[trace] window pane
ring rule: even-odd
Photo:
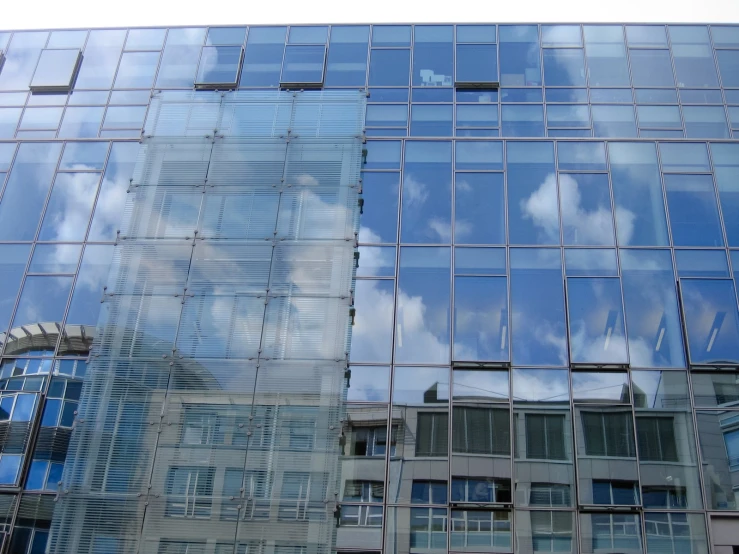
[[[107,110],[103,123],[103,128],[114,128],[139,129],[143,127],[146,111],[146,106],[110,106]]]
[[[108,276],[110,263],[113,255],[113,245],[87,245],[84,254],[66,320],[67,325],[84,325],[93,326],[97,324],[100,307],[100,301]]]
[[[625,309],[631,367],[684,367],[684,362],[681,327],[678,312],[675,283],[669,251],[661,250],[630,250],[622,249],[620,252]]]
[[[397,238],[398,201],[400,173],[363,173],[363,194],[364,204],[362,209],[363,213],[360,219],[359,241],[367,243],[395,243]]]
[[[613,220],[607,174],[559,174],[559,191],[563,232],[563,242],[567,245],[614,245]]]
[[[410,134],[414,136],[450,136],[452,133],[452,124],[453,114],[451,105],[425,105],[411,104],[411,125]]]
[[[497,46],[493,44],[458,44],[456,47],[456,82],[498,82],[497,59]]]
[[[739,87],[739,50],[717,50],[716,52],[722,84],[725,87]]]
[[[166,33],[166,29],[130,29],[126,40],[125,47],[126,50],[161,50]]]
[[[581,46],[582,44],[580,25],[542,25],[542,46]]]
[[[621,103],[632,104],[632,93],[630,89],[590,89],[590,95],[591,103]]]
[[[203,48],[197,75],[196,79],[196,83],[205,84],[214,84],[235,85],[241,61],[241,56],[242,50],[240,46],[208,46]]]
[[[449,347],[450,258],[449,248],[401,247],[396,318],[395,361],[402,363],[448,363],[450,358]]]
[[[432,243],[449,243],[451,239],[451,192],[452,170],[451,163],[452,155],[450,142],[427,142],[407,141],[406,146],[402,194],[402,213],[401,242]]]
[[[107,156],[109,142],[70,142],[66,144],[59,168],[61,170],[102,170]]]
[[[730,246],[739,246],[739,145],[714,143],[710,145],[714,168],[716,182],[720,199],[727,239]]]
[[[503,173],[457,173],[455,185],[455,213],[454,242],[460,244],[505,244],[505,207],[503,177]]]
[[[729,134],[726,122],[724,108],[720,106],[683,106],[683,113],[685,124],[686,136],[690,138],[728,138]]]
[[[585,85],[585,75],[583,55],[583,50],[579,49],[546,49],[543,51],[544,61],[544,75],[546,86],[581,86]]]
[[[538,30],[536,26],[522,26],[500,26],[499,30],[500,54],[500,83],[504,86],[541,86],[541,74],[539,56]]]
[[[632,50],[630,52],[633,86],[638,87],[660,86],[669,87],[674,87],[675,83],[672,74],[671,62],[668,50]]]
[[[629,46],[667,46],[667,39],[664,26],[632,25],[626,25],[626,34]]]
[[[390,367],[381,366],[351,366],[351,372],[350,385],[347,392],[347,402],[388,402],[390,393],[389,389],[390,373]],[[386,410],[386,406],[381,409]]]
[[[687,331],[691,364],[715,364],[723,362],[735,363],[739,362],[739,315],[737,311],[735,289],[732,280],[680,279],[680,286]]]
[[[92,138],[97,137],[104,111],[104,107],[68,107],[65,112],[58,134],[59,138]]]
[[[592,108],[592,114],[594,134],[597,137],[631,137],[636,136],[636,127],[633,107],[629,106],[609,105],[594,105]]]
[[[460,275],[506,275],[506,253],[504,248],[489,248],[455,247],[455,274]]]
[[[635,95],[637,103],[646,104],[678,104],[677,95],[677,91],[673,89],[652,89],[647,88],[643,89],[635,89]]]
[[[14,327],[36,323],[49,322],[57,323],[62,321],[72,283],[72,277],[28,276],[25,281],[13,323]]]
[[[394,127],[406,127],[408,120],[408,104],[395,105],[391,104],[372,104],[367,106],[366,117],[365,123],[369,127],[381,126]]]
[[[290,29],[288,42],[295,44],[325,44],[327,40],[328,27],[324,26],[295,26]]]
[[[688,172],[692,171],[701,172],[710,172],[710,167],[705,143],[659,143],[660,155],[663,171]]]
[[[498,127],[498,105],[457,105],[457,119],[456,124],[458,129],[464,127]]]
[[[61,241],[80,241],[85,239],[90,216],[100,180],[100,173],[59,173],[55,179],[45,213],[38,240]]]
[[[0,90],[27,90],[31,81],[35,67],[42,51],[42,47],[11,47],[10,51],[4,52],[4,57],[2,71],[0,74]]]
[[[0,292],[0,327],[0,333],[6,330],[15,305],[15,301],[19,290],[26,264],[28,260],[30,249],[30,244],[4,244],[0,246]]]
[[[588,106],[572,104],[571,105],[563,104],[547,105],[547,124],[549,127],[572,128],[590,128],[590,116]]]
[[[503,169],[503,146],[502,142],[496,141],[457,141],[455,147],[455,168],[459,170],[488,170]]]
[[[355,301],[356,315],[355,322],[352,328],[351,355],[351,362],[390,362],[393,326],[392,322],[394,299],[394,280],[357,280],[355,288]],[[360,265],[364,261],[360,257]]]
[[[673,41],[672,48],[678,87],[718,87],[718,82],[713,57],[713,53],[709,44],[675,44]]]
[[[626,372],[603,372],[573,371],[572,376],[572,394],[575,402],[600,402],[607,401],[617,403],[630,403],[630,398],[628,376]],[[590,281],[594,285],[599,281],[604,283],[611,280],[618,286],[618,279],[583,280],[585,279],[568,279],[568,292],[573,283],[580,281]],[[618,296],[618,302],[620,306],[620,290]],[[607,284],[607,288],[612,287]]]
[[[408,86],[410,69],[410,50],[381,50],[373,49],[371,53],[369,81],[370,86]]]
[[[508,306],[507,279],[503,277],[455,277],[455,299],[453,359],[467,361],[505,361],[509,360],[508,345]]]
[[[600,142],[585,142],[563,141],[558,143],[557,155],[558,159],[558,166],[560,170],[606,170],[605,150],[604,143]]]
[[[325,78],[325,86],[364,86],[366,81],[366,69],[368,52],[367,47],[369,32],[369,27],[365,26],[332,26]],[[378,100],[373,97],[373,102]]]
[[[396,47],[399,46],[410,46],[411,40],[411,26],[392,26],[374,25],[372,31],[372,46]]]
[[[723,241],[713,185],[711,175],[664,175],[670,223],[674,246],[723,246]]]
[[[109,89],[112,85],[126,33],[126,31],[92,30],[90,34],[86,45],[81,66],[75,85],[75,89]]]
[[[0,138],[14,138],[22,110],[21,108],[0,108]]]
[[[83,48],[87,36],[87,31],[53,31],[50,35],[47,48]]]
[[[458,25],[456,29],[456,41],[459,43],[480,43],[495,42],[496,38],[496,31],[494,25]]]
[[[171,29],[168,34],[166,47],[163,52],[156,85],[158,87],[167,88],[192,87],[194,82],[204,36],[206,29],[192,28],[184,28],[182,29]]]
[[[417,86],[453,86],[453,52],[452,48],[453,34],[453,26],[415,26],[415,30],[413,54],[413,63],[414,71],[412,85]]]
[[[620,283],[618,279],[608,278],[568,278],[567,285],[571,359],[573,363],[612,364],[622,364],[627,362],[627,357]]]
[[[285,47],[285,56],[283,64],[283,68],[280,80],[283,83],[323,83],[323,78],[325,55],[326,50],[325,46],[290,45]]]
[[[618,271],[616,253],[615,249],[582,249],[580,248],[574,249],[569,248],[565,250],[565,271],[567,276],[617,276]]]
[[[56,129],[59,125],[62,114],[63,108],[59,107],[46,107],[42,108],[27,108],[24,113],[19,125],[19,129],[26,130],[49,129]]]
[[[115,88],[150,88],[153,84],[159,60],[159,52],[126,52],[122,56],[115,82]]]
[[[560,243],[556,175],[554,169],[554,159],[553,144],[548,142],[531,143],[527,142],[508,142],[507,155],[509,238],[511,244],[556,244]]]
[[[502,109],[502,132],[504,136],[515,137],[537,137],[544,136],[544,125],[543,110],[541,105],[525,105],[503,104]]]
[[[675,250],[675,259],[678,273],[678,277],[730,277],[726,258],[726,254],[724,250]]]
[[[568,363],[560,253],[559,249],[511,249],[510,254],[511,272],[512,354],[512,362],[517,365],[541,365],[564,366]]]
[[[34,240],[35,234],[61,149],[61,144],[43,143],[25,143],[20,146],[15,162],[0,203],[0,240]]]
[[[616,211],[617,233],[620,246],[633,245],[668,245],[668,239],[666,221],[655,148],[653,143],[609,143],[609,150],[613,191]]]
[[[547,103],[583,103],[588,104],[587,89],[581,88],[568,88],[564,89],[560,88],[546,88],[546,99]]]
[[[35,247],[31,263],[28,269],[28,273],[75,273],[82,249],[82,245],[78,244],[41,244],[37,243]]]
[[[677,106],[637,106],[637,112],[640,128],[682,128],[682,123],[679,110]]]
[[[243,68],[240,82],[240,86],[248,87],[253,86],[263,86],[278,87],[285,45],[286,27],[252,27],[249,32],[244,57]]]
[[[591,86],[601,87],[614,86],[630,86],[629,71],[626,56],[626,50],[624,46],[621,26],[584,26],[589,82]]]
[[[37,89],[56,90],[68,90],[73,83],[80,55],[80,50],[74,49],[42,50],[31,84],[31,88]]]

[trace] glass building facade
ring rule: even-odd
[[[484,25],[214,27],[0,32],[0,554],[437,554],[441,553],[738,554],[739,538],[739,25]]]

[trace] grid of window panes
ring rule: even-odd
[[[336,549],[341,550],[504,552],[706,552],[708,548],[739,546],[718,537],[737,536],[739,476],[739,326],[736,299],[739,271],[739,143],[739,71],[739,27],[726,25],[337,25],[300,27],[254,27],[0,32],[0,263],[3,267],[0,323],[8,332],[2,364],[0,418],[24,438],[0,454],[0,514],[6,534],[15,523],[12,552],[35,552],[43,546],[77,382],[82,376],[123,203],[152,92],[173,89],[269,89],[284,86],[368,88],[367,135],[356,303]],[[160,552],[188,552],[200,546],[162,543]]]

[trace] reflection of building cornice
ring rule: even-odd
[[[76,354],[84,356],[88,353],[95,335],[95,326],[68,324],[63,328],[59,322],[38,322],[14,327],[6,333],[0,333],[0,343],[5,343],[5,355],[20,355],[31,350],[47,350],[53,352],[60,334],[62,335],[61,354]]]

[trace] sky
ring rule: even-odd
[[[115,2],[105,2],[98,0],[35,0],[28,2],[6,0],[0,19],[0,29],[23,29],[126,26],[324,23],[447,22],[619,22],[726,22],[739,23],[739,0],[616,0],[612,2],[593,0],[567,0],[555,2],[550,0],[439,0],[412,2],[393,0],[349,1],[345,0],[282,0],[278,1],[222,0],[215,2],[180,0],[176,2],[156,0],[127,0]]]

